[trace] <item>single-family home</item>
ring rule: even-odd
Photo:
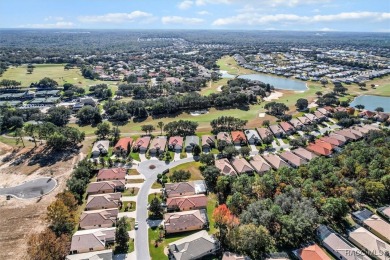
[[[204,229],[191,235],[185,237],[169,244],[168,247],[168,258],[172,260],[178,260],[201,259],[207,256],[211,255],[215,253],[219,250],[219,243],[214,237],[210,235]]]
[[[303,128],[304,124],[299,120],[295,118],[293,118],[289,121],[292,126],[297,130],[301,130]]]
[[[234,253],[230,252],[224,252],[222,258],[222,260],[252,260],[249,257]]]
[[[258,135],[257,131],[253,130],[246,130],[244,131],[249,144],[251,145],[255,145],[259,144],[261,139],[260,138],[259,133]]]
[[[237,173],[233,167],[230,163],[228,159],[224,158],[221,158],[223,159],[215,160],[215,166],[220,170],[222,174],[226,175],[235,176],[237,175]]]
[[[317,144],[311,143],[304,149],[306,149],[318,155],[329,156],[333,153],[331,150],[327,149],[322,146],[321,146]]]
[[[275,137],[280,138],[278,137],[282,137],[286,134],[280,126],[276,124],[272,125],[269,126],[270,131],[274,134]]]
[[[168,183],[166,184],[164,189],[165,195],[167,198],[171,197],[186,196],[198,194],[207,194],[207,187],[204,181],[203,180],[199,180],[197,181],[184,182],[174,183]]]
[[[351,128],[356,130],[362,133],[363,135],[363,136],[368,134],[368,133],[370,130],[366,128],[359,126],[352,126]]]
[[[104,155],[108,153],[109,145],[109,141],[107,140],[101,140],[96,142],[95,142],[92,149],[92,156],[95,157],[102,155]]]
[[[167,206],[167,210],[170,211],[184,211],[200,209],[205,209],[207,206],[207,198],[208,197],[203,194],[198,194],[196,195],[184,196],[167,198],[166,204]]]
[[[363,133],[357,130],[352,127],[348,128],[348,130],[352,133],[359,139],[361,139],[364,135]]]
[[[84,98],[80,98],[79,101],[79,102],[85,106],[88,105],[95,107],[97,104],[96,100],[95,100],[91,97],[82,97]]]
[[[172,213],[168,213],[164,214],[164,226],[166,234],[170,234],[175,233],[191,231],[205,229],[208,225],[207,214],[205,210],[193,210],[189,211],[185,211]]]
[[[261,174],[267,172],[271,170],[272,168],[260,155],[256,155],[249,161],[250,163],[257,173]]]
[[[362,209],[364,210],[357,211],[352,213],[352,217],[357,223],[361,225],[381,239],[388,243],[390,243],[390,224],[385,221],[378,216],[374,214],[374,213],[367,209]]]
[[[318,123],[319,121],[317,117],[313,114],[309,113],[305,113],[304,116],[308,118],[310,121],[310,122],[314,123]]]
[[[235,144],[233,145],[245,145],[247,142],[245,134],[244,135],[243,131],[232,131],[231,134],[233,143]]]
[[[376,114],[377,113],[367,110],[365,110],[361,112],[358,115],[358,116],[363,118],[366,119],[373,119]]]
[[[94,251],[101,251],[105,250],[108,245],[115,243],[115,235],[116,227],[111,227],[109,228],[104,228],[85,230],[80,230],[75,233],[72,237],[71,245],[70,250],[70,254],[72,255]],[[112,250],[111,253],[112,255]]]
[[[157,154],[158,153],[164,152],[167,142],[167,137],[165,136],[158,136],[152,140],[149,147],[149,153],[153,155]]]
[[[295,133],[295,129],[292,125],[287,122],[280,122],[279,124],[280,126],[287,135],[291,135]]]
[[[183,145],[183,137],[179,136],[173,136],[169,138],[168,147],[169,150],[172,150],[179,153],[182,151]]]
[[[117,154],[123,154],[127,155],[131,150],[132,145],[133,141],[133,139],[129,137],[125,137],[120,139],[119,140],[116,144],[114,148],[114,152]]]
[[[228,144],[232,144],[232,140],[229,133],[225,132],[220,132],[217,134],[217,138],[218,142],[223,141],[224,141]]]
[[[282,159],[291,165],[291,166],[296,168],[307,163],[307,161],[300,157],[289,151],[285,151],[279,155]]]
[[[319,140],[330,144],[334,146],[334,147],[338,146],[339,147],[343,146],[346,143],[338,139],[334,138],[330,136],[324,136],[320,138],[319,139]]]
[[[268,155],[263,155],[263,157],[269,164],[273,168],[277,170],[283,167],[290,167],[290,166],[287,162],[283,161],[280,157],[274,154],[266,154]]]
[[[330,132],[329,137],[339,140],[339,141],[343,142],[343,144],[347,143],[349,139],[350,138],[348,138],[344,136],[333,133],[331,133]]]
[[[346,260],[358,260],[356,259],[365,260],[371,259],[368,257],[360,250],[333,230],[324,225],[320,225],[316,230],[317,236],[321,243],[321,245],[331,252],[337,259]]]
[[[84,253],[79,254],[71,255],[66,256],[65,260],[95,260],[93,259],[102,260],[112,260],[113,258],[113,253],[112,249],[107,249],[105,250],[99,251],[95,251]]]
[[[192,152],[193,148],[197,145],[199,145],[199,141],[200,141],[198,136],[187,136],[185,140],[185,149],[187,153]]]
[[[332,151],[335,147],[336,149],[336,146],[330,143],[317,139],[316,141],[315,139],[315,144],[325,148],[326,149],[330,150]]]
[[[348,130],[350,129],[343,129],[335,131],[334,130],[334,134],[341,135],[345,137],[349,140],[351,140],[355,141],[359,139],[359,137],[354,134],[350,131]]]
[[[125,181],[124,179],[122,180],[105,181],[97,182],[92,182],[88,185],[87,190],[87,194],[90,195],[99,194],[112,193],[120,191],[124,191],[125,187]]]
[[[380,112],[378,113],[374,116],[374,119],[380,122],[384,122],[389,119],[389,114],[387,113]]]
[[[267,128],[256,128],[256,129],[260,136],[262,140],[266,139],[267,138],[273,138],[273,133]]]
[[[377,209],[377,213],[387,220],[388,221],[390,222],[390,206],[385,206]]]
[[[322,122],[327,120],[327,117],[325,115],[318,111],[316,111],[315,110],[314,115],[318,120],[318,122]]]
[[[317,156],[317,155],[301,147],[300,147],[298,148],[297,148],[293,150],[291,150],[293,153],[306,160],[309,161],[319,156]]]
[[[210,152],[215,146],[215,137],[211,135],[203,135],[201,141],[202,139],[201,143],[203,152]]]
[[[371,130],[379,130],[379,128],[375,126],[368,124],[366,124],[361,127]]]
[[[363,227],[358,227],[358,228],[349,233],[348,239],[354,244],[362,250],[370,257],[380,260],[387,260],[390,253],[390,245],[385,242],[373,234]]]
[[[308,125],[312,123],[311,122],[309,118],[304,116],[301,116],[296,118],[304,125]]]
[[[133,144],[133,150],[142,153],[146,153],[147,150],[150,142],[151,141],[151,137],[149,136],[145,136],[138,138]]]
[[[322,114],[327,117],[331,115],[331,112],[324,108],[317,108],[317,111],[321,113]]]
[[[331,260],[331,259],[326,253],[323,249],[322,249],[316,244],[314,244],[294,251],[295,256],[299,259],[302,260]]]
[[[101,209],[118,208],[120,205],[120,200],[121,196],[122,196],[120,192],[115,192],[117,193],[108,193],[104,194],[90,195],[88,198],[86,205],[85,210],[96,210]]]
[[[235,157],[236,158],[232,158],[231,161],[232,166],[233,166],[238,174],[242,174],[244,173],[249,174],[253,174],[254,172],[254,170],[250,164],[243,158],[239,158]]]
[[[97,175],[97,182],[101,181],[120,180],[124,180],[126,175],[127,170],[124,168],[103,168],[105,169],[100,169]]]
[[[81,215],[79,225],[80,229],[86,229],[107,228],[112,227],[116,225],[116,222],[118,218],[118,214],[119,212],[118,208],[114,208],[110,209],[106,209],[89,211],[84,211]]]

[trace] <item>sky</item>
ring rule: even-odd
[[[390,0],[0,0],[0,28],[30,28],[83,29],[215,29],[248,30],[283,30],[316,31],[388,32],[390,32]]]

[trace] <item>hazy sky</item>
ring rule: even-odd
[[[390,0],[180,0],[63,0],[0,0],[0,28],[22,28],[111,29],[226,29],[269,30],[296,30],[390,32]]]

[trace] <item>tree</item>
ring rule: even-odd
[[[375,108],[375,111],[379,113],[380,112],[384,112],[384,111],[383,107],[379,107]]]
[[[239,226],[238,235],[237,249],[242,252],[249,256],[253,259],[261,259],[266,253],[270,252],[274,249],[275,243],[274,239],[272,237],[269,232],[264,226],[260,225],[259,226],[252,224],[248,224]]]
[[[229,116],[222,116],[211,121],[210,124],[212,128],[212,133],[216,134],[220,132],[228,132],[238,130],[242,130],[245,125],[246,125],[247,121],[248,120],[244,120],[237,118]]]
[[[129,245],[129,239],[130,239],[129,235],[127,231],[127,217],[123,217],[118,220],[115,235],[115,243],[116,241],[115,253],[127,253]]]
[[[48,116],[47,120],[57,126],[61,127],[66,125],[69,121],[70,116],[71,114],[71,110],[67,108],[61,106],[59,107],[51,107],[48,111]]]
[[[321,208],[321,210],[324,214],[327,217],[334,220],[339,220],[346,216],[349,210],[349,208],[347,202],[342,198],[328,198],[325,203]]]
[[[270,121],[269,120],[265,120],[262,122],[262,126],[268,128],[270,125]]]
[[[86,125],[90,124],[95,125],[101,122],[102,122],[102,117],[97,107],[93,107],[89,105],[85,106],[79,110],[76,116],[77,117],[80,124],[82,125]]]
[[[201,147],[200,146],[196,144],[193,148],[192,153],[193,151],[193,156],[199,156],[201,152]]]
[[[198,123],[196,122],[191,121],[187,120],[181,120],[177,121],[173,121],[168,123],[164,126],[164,130],[167,134],[169,136],[189,136],[194,135],[198,126]]]
[[[209,153],[210,154],[201,154],[200,157],[200,162],[209,166],[214,165],[215,159],[213,154]]]
[[[250,155],[251,149],[248,147],[242,147],[240,150],[240,154],[244,157],[246,157]]]
[[[149,209],[151,212],[153,216],[158,217],[162,215],[162,211],[161,202],[157,197],[155,197],[151,200],[150,204]]]
[[[78,206],[78,205],[77,201],[72,193],[68,191],[64,191],[56,195],[56,198],[64,203],[64,205],[71,211],[69,212],[74,212],[77,210]]]
[[[224,151],[223,151],[226,156],[229,160],[233,158],[233,157],[238,155],[239,153],[239,152],[234,146],[230,145],[226,147],[225,147]]]
[[[176,170],[178,171],[174,171],[170,177],[170,180],[173,182],[178,182],[185,181],[191,178],[191,173],[189,171],[183,170]]]
[[[19,142],[22,142],[23,146],[24,147],[25,147],[24,138],[24,134],[25,134],[22,128],[16,128],[14,132],[14,137],[18,138],[16,139],[16,143],[18,146]]]
[[[22,117],[18,116],[11,116],[10,118],[9,116],[8,122],[9,128],[22,128],[23,126],[24,121]]]
[[[61,236],[63,234],[71,234],[74,228],[75,224],[75,220],[73,216],[71,214],[68,207],[66,206],[62,200],[55,200],[53,203],[48,206],[47,211],[47,215],[46,219],[48,220],[50,227],[57,236]]]
[[[357,108],[359,110],[361,110],[365,108],[365,106],[361,104],[359,104],[354,107]]]
[[[212,165],[204,168],[201,172],[201,173],[204,178],[205,183],[209,190],[214,191],[216,187],[217,183],[218,177],[220,174],[220,170],[216,167]]]
[[[158,122],[157,126],[158,124],[158,128],[160,128],[161,133],[160,133],[162,136],[163,126],[164,128],[164,123],[160,121],[161,122]]]
[[[322,96],[322,92],[320,91],[318,91],[315,93],[317,96],[318,97]]]
[[[111,130],[111,127],[109,123],[107,122],[102,122],[97,125],[97,130],[95,132],[99,139],[106,139],[106,137],[110,134]]]
[[[40,260],[44,259],[49,260],[63,260],[68,255],[69,251],[70,241],[70,237],[66,235],[62,235],[57,237],[53,231],[47,228],[43,232],[39,233],[33,233],[30,237],[27,242],[29,259],[34,260]]]
[[[119,128],[117,125],[116,127],[112,127],[114,128],[110,131],[112,132],[110,133],[113,139],[113,143],[117,143],[117,142],[120,138],[120,133],[121,133]],[[128,150],[129,152],[129,149]]]
[[[384,184],[378,181],[367,181],[367,182],[365,185],[365,191],[369,199],[376,202],[380,202],[384,200],[387,193],[386,188]]]
[[[35,147],[37,146],[36,136],[38,131],[39,126],[32,124],[27,124],[24,128],[26,134],[30,137],[31,137],[34,143]]]
[[[152,125],[142,125],[141,128],[141,130],[145,132],[145,134],[151,134],[151,132],[155,130],[155,127]]]
[[[301,110],[306,110],[308,107],[308,100],[306,99],[301,98],[299,99],[298,99],[295,105],[298,108],[296,109],[303,111]]]

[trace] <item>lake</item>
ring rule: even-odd
[[[265,74],[249,74],[247,75],[243,75],[238,77],[240,78],[252,80],[257,80],[263,82],[267,84],[267,83],[275,87],[275,89],[288,90],[301,91],[305,91],[308,89],[306,85],[306,82],[296,80],[288,78],[284,78],[272,76]]]
[[[386,112],[390,112],[390,97],[377,96],[369,95],[364,95],[356,97],[350,105],[352,107],[354,107],[359,104],[364,105],[367,110],[373,111],[378,107],[383,107],[385,113]]]

